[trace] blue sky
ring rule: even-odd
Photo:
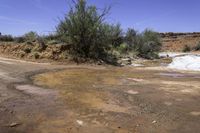
[[[199,18],[200,10],[200,0],[88,0],[88,4],[94,4],[101,9],[105,6],[112,5],[112,8],[107,20],[112,23],[121,23],[121,25],[125,30],[129,27],[133,27],[140,31],[144,30],[146,28],[150,28],[160,32],[195,32],[200,31],[200,16]],[[11,34],[16,36],[21,35],[29,31],[36,31],[40,34],[46,34],[55,31],[55,27],[58,23],[58,18],[62,18],[65,13],[69,10],[69,6],[70,0],[0,0],[0,31],[4,34]]]

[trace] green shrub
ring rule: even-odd
[[[117,47],[117,51],[118,51],[122,54],[127,54],[128,50],[128,45],[125,43],[121,44],[121,45]]]
[[[191,48],[187,45],[185,45],[182,51],[185,52],[190,52],[191,50]]]
[[[15,37],[14,40],[16,43],[23,43],[27,40],[23,37]]]
[[[27,33],[22,37],[24,37],[26,41],[34,42],[37,41],[37,40],[39,36],[36,32],[31,31]]]
[[[142,33],[138,33],[136,30],[129,28],[127,32],[126,33],[125,40],[124,40],[128,45],[128,51],[130,52],[134,52],[138,54],[138,56],[149,59],[157,58],[158,56],[157,54],[161,49],[162,44],[161,41],[159,33],[155,32],[151,30],[147,29],[143,32]]]
[[[51,40],[46,43],[49,45],[59,44],[60,42],[56,40]]]
[[[139,43],[137,43],[138,39],[137,41],[138,37],[138,35],[136,30],[131,28],[129,28],[126,33],[124,41],[128,44],[129,48],[129,50],[131,50],[136,49],[136,45]]]
[[[88,6],[86,2],[86,0],[77,0],[74,5],[69,12],[65,17],[65,19],[61,21],[59,25],[57,27],[57,33],[62,41],[66,43],[71,44],[71,54],[73,54],[77,57],[87,58],[91,58],[95,59],[104,58],[104,57],[106,53],[106,49],[108,49],[110,41],[109,34],[109,29],[108,25],[104,22],[105,18],[105,16],[108,12],[110,8],[105,8],[101,15],[95,6]]]
[[[40,57],[39,53],[35,52],[33,55],[35,59],[39,59]]]
[[[39,45],[38,51],[41,52],[45,50],[46,50],[47,46],[46,43],[48,42],[42,37],[38,37],[37,41]]]
[[[159,51],[156,50],[157,44],[153,41],[147,41],[149,42],[144,42],[141,46],[139,50],[139,51],[138,55],[144,58],[151,59],[159,57],[157,55],[157,53]]]
[[[33,45],[33,42],[31,41],[27,41],[26,44],[29,45]]]
[[[140,35],[140,39],[137,47],[137,51],[140,53],[138,55],[144,58],[146,58],[150,59],[158,57],[157,53],[161,50],[162,45],[161,41],[160,36],[158,33],[148,29],[147,29]]]
[[[200,41],[194,48],[195,51],[200,51]]]
[[[113,48],[114,46],[115,48],[119,46],[123,43],[123,30],[121,28],[120,24],[116,24],[118,25],[107,25],[108,29],[108,34],[107,36],[110,40],[110,42]]]
[[[59,35],[55,34],[50,34],[43,37],[43,38],[48,41],[52,41],[55,40],[55,41],[59,40]]]
[[[31,48],[25,48],[24,51],[26,54],[31,53]]]
[[[5,42],[10,42],[14,41],[14,38],[10,35],[0,35],[0,41]]]

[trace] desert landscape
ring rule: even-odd
[[[149,29],[140,32],[131,27],[125,30],[118,24],[111,24],[105,21],[104,15],[108,14],[110,7],[100,11],[86,0],[75,0],[70,3],[71,7],[65,18],[60,20],[55,32],[45,35],[41,35],[36,32],[31,31],[17,36],[0,33],[0,133],[198,133],[200,130],[200,43],[200,32],[159,32]],[[39,1],[40,5],[45,1]],[[3,18],[0,14],[0,21]]]

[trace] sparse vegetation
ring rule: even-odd
[[[160,35],[153,31],[148,29],[141,33],[132,28],[129,28],[126,33],[123,30],[119,24],[109,24],[106,20],[106,16],[109,12],[110,8],[105,8],[101,13],[96,6],[92,6],[88,5],[86,0],[75,0],[71,9],[60,22],[56,28],[56,33],[44,36],[40,36],[35,32],[31,31],[20,37],[13,37],[9,35],[0,37],[0,41],[13,41],[17,43],[21,43],[29,46],[23,48],[24,54],[34,55],[35,59],[39,58],[36,53],[44,52],[50,44],[51,45],[63,44],[67,45],[63,50],[61,47],[60,51],[55,51],[49,54],[53,56],[58,55],[54,53],[58,53],[63,54],[63,51],[68,53],[64,55],[70,55],[74,61],[78,61],[77,62],[86,60],[103,61],[111,63],[115,62],[118,57],[127,56],[135,57],[136,56],[149,59],[153,59],[158,57],[157,54],[161,48],[161,44]]]
[[[57,28],[57,32],[63,42],[71,44],[71,53],[77,57],[86,58],[100,59],[105,54],[108,47],[109,41],[109,35],[108,37],[109,30],[109,26],[104,22],[105,16],[108,13],[109,9],[104,9],[104,10],[100,15],[95,6],[88,6],[85,0],[78,0],[76,4],[71,8],[70,12],[66,15],[64,20],[61,21]]]
[[[149,30],[145,30],[143,33],[139,34],[133,29],[129,29],[124,40],[123,32],[119,24],[115,25],[110,25],[104,22],[106,13],[108,13],[109,9],[104,9],[103,13],[99,14],[95,6],[87,6],[86,0],[78,0],[76,4],[66,16],[64,20],[62,20],[57,28],[57,32],[60,36],[62,41],[73,45],[71,50],[75,56],[86,58],[101,59],[109,49],[112,47],[118,50],[122,53],[130,52],[133,51],[137,51],[139,56],[146,58],[151,58],[155,57],[156,53],[160,50],[161,44],[159,36],[156,32]]]
[[[200,51],[200,41],[194,48],[195,51]]]
[[[0,35],[0,41],[5,42],[10,42],[14,41],[14,38],[10,35]]]
[[[159,34],[151,30],[148,30],[148,29],[141,33],[138,33],[136,30],[132,29],[128,29],[128,30],[125,37],[124,42],[123,44],[119,46],[118,50],[128,54],[128,53],[133,52],[137,53],[138,56],[149,59],[156,58],[158,57],[157,54],[160,50],[162,45],[161,44],[161,40]]]
[[[24,43],[26,41],[25,37],[15,37],[14,40],[16,43]]]
[[[161,49],[161,45],[162,46],[159,34],[151,30],[147,30],[149,29],[146,30],[142,33],[140,38],[141,38],[138,45],[139,45],[138,48],[139,56],[150,59],[152,58],[156,58],[158,57],[157,54]]]
[[[182,51],[185,52],[190,52],[191,51],[191,47],[190,47],[187,45],[185,45]]]
[[[37,41],[37,40],[39,36],[36,32],[31,31],[29,32],[24,35],[25,40],[31,42],[33,42]]]

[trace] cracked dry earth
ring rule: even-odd
[[[175,71],[161,67],[124,67],[100,66],[87,66],[83,65],[77,66],[69,66],[42,64],[0,58],[0,133],[189,133],[198,133],[200,129],[200,73],[194,72]]]

